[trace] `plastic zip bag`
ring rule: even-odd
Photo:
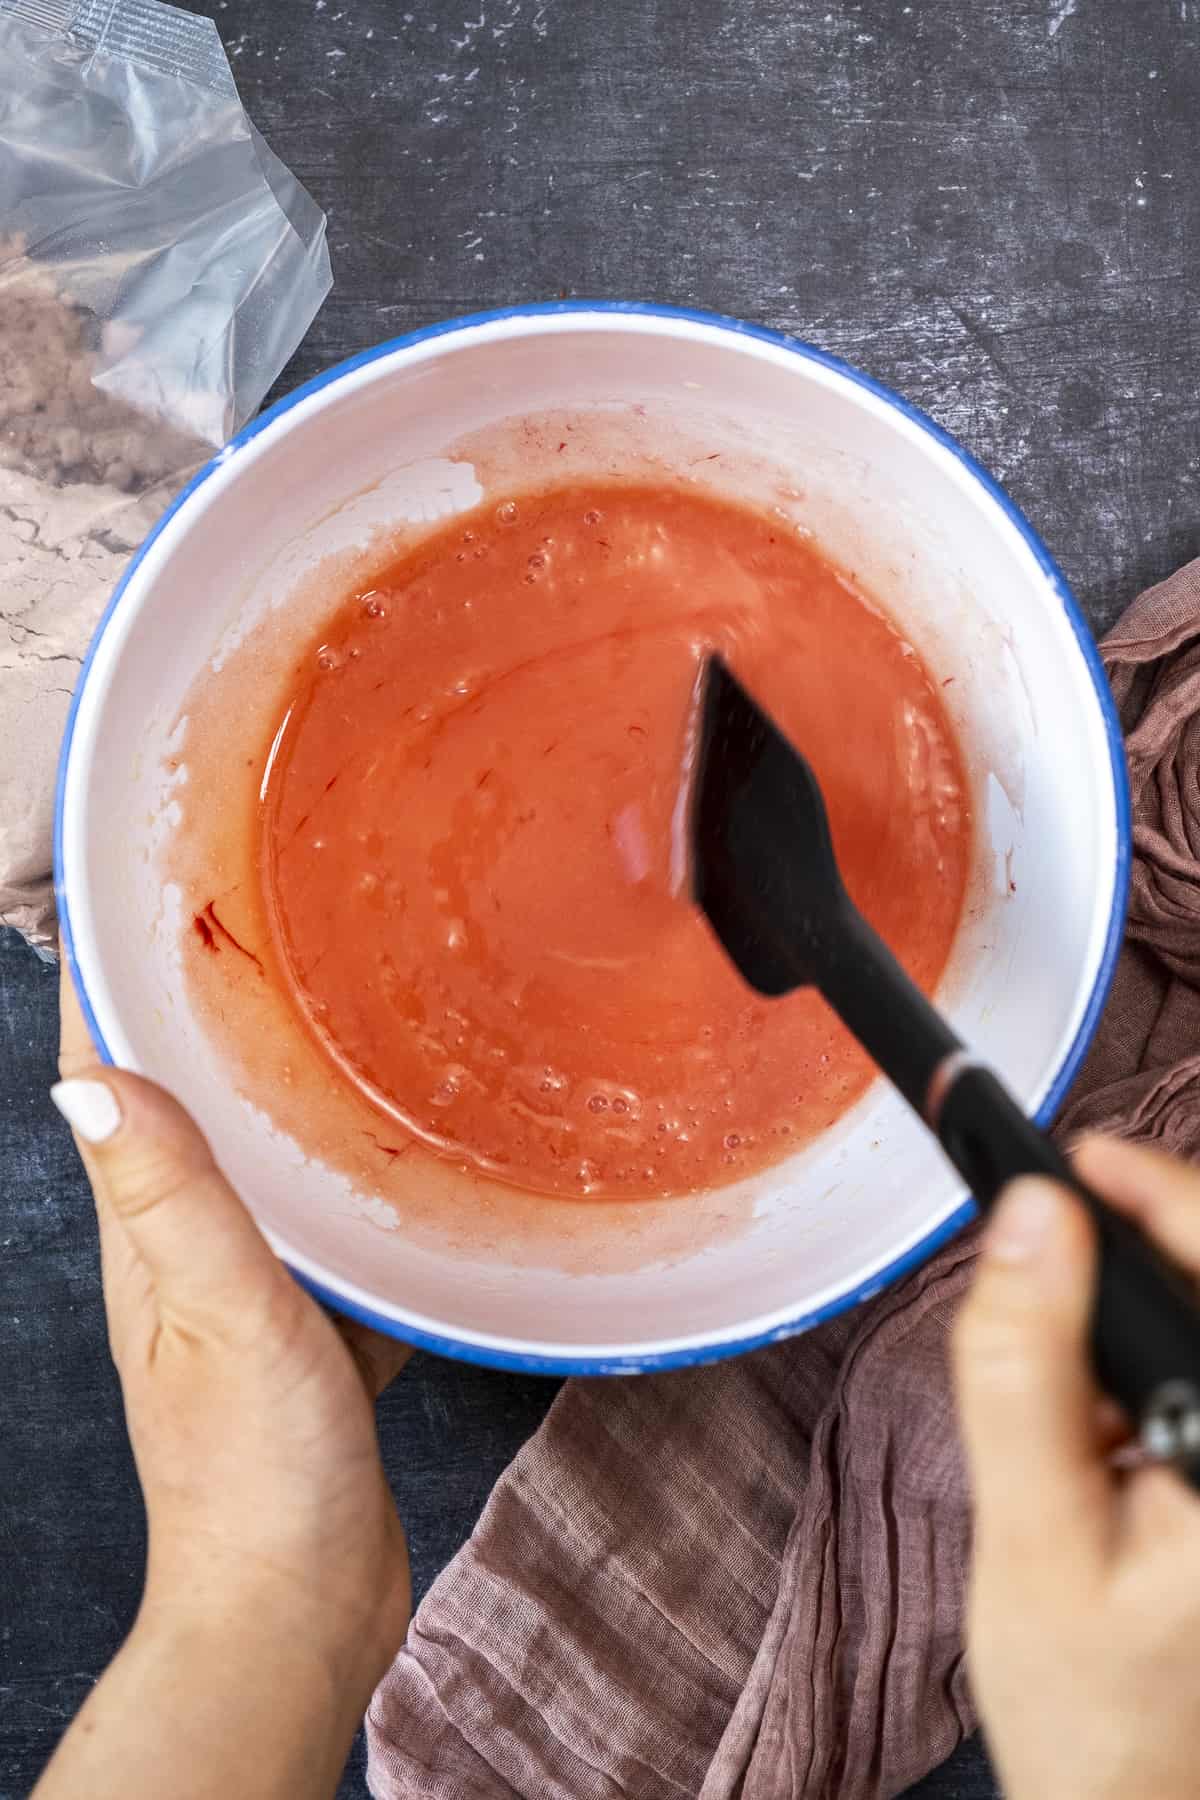
[[[245,114],[213,21],[145,0],[0,0],[0,220],[6,233],[22,238],[26,255],[53,264],[72,300],[100,325],[95,385],[218,447],[249,418],[298,344],[331,285],[324,215],[267,146]]]
[[[302,338],[331,284],[324,216],[255,130],[243,109],[214,23],[153,0],[0,0],[0,917],[43,946],[54,940],[50,875],[54,771],[58,741],[79,662],[124,561],[192,470],[249,418]]]

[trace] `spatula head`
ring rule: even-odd
[[[718,656],[710,657],[702,677],[698,754],[691,797],[689,833],[693,893],[725,949],[747,981],[765,995],[776,996],[816,981],[829,931],[846,904],[820,787],[808,761],[790,744]]]

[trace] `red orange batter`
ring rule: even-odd
[[[808,754],[825,789],[839,859],[852,895],[919,982],[935,985],[957,928],[969,862],[970,826],[961,761],[938,694],[914,652],[789,523],[676,488],[585,485],[522,496],[456,521],[350,598],[305,658],[271,754],[262,817],[261,864],[272,929],[301,1006],[326,1051],[381,1109],[434,1147],[528,1188],[567,1194],[661,1194],[717,1185],[774,1159],[831,1123],[871,1079],[864,1057],[812,993],[767,1003],[744,986],[680,886],[680,792],[690,708],[700,657],[715,646]]]

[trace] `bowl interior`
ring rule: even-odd
[[[470,1355],[559,1367],[631,1366],[764,1340],[869,1289],[963,1207],[962,1186],[897,1097],[879,1082],[830,1133],[763,1176],[700,1202],[674,1201],[599,1221],[611,1249],[563,1266],[529,1240],[476,1245],[413,1238],[240,1097],[189,1008],[179,973],[179,909],[162,887],[161,854],[175,814],[164,768],[192,682],[301,590],[313,571],[358,559],[400,517],[430,520],[563,471],[559,426],[571,425],[571,474],[675,474],[802,518],[826,551],[895,616],[944,688],[967,757],[979,825],[975,876],[940,998],[961,1034],[1000,1069],[1029,1109],[1041,1108],[1073,1059],[1098,996],[1120,904],[1123,854],[1109,721],[1058,580],[1021,522],[953,448],[885,396],[822,359],[760,336],[681,316],[586,311],[502,317],[382,352],[308,392],[222,455],[135,562],[91,657],[73,719],[60,802],[60,885],[74,956],[98,1034],[115,1061],[153,1073],[194,1108],[263,1226],[299,1272],[380,1322]]]

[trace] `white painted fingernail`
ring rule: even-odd
[[[115,1135],[122,1122],[121,1108],[113,1091],[104,1082],[88,1079],[73,1079],[60,1082],[51,1088],[49,1097],[77,1135],[91,1145],[101,1144]]]

